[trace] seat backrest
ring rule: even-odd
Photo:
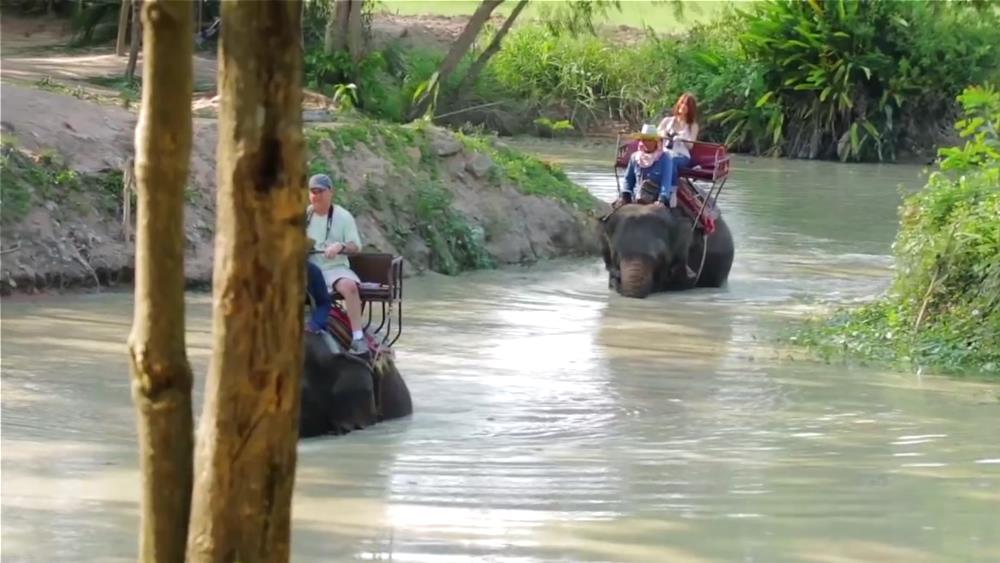
[[[727,154],[726,147],[720,144],[699,142],[694,142],[689,149],[691,160],[687,167],[692,168],[699,167],[710,170],[715,168],[719,164],[726,160]]]
[[[618,148],[615,164],[616,168],[627,168],[629,163],[629,159],[634,152],[638,150],[639,142],[638,140],[633,140],[622,144]]]
[[[357,274],[362,282],[390,285],[397,282],[396,277],[393,272],[397,256],[387,253],[361,253],[349,256],[350,266],[353,271]]]

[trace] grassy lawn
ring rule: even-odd
[[[690,0],[683,1],[683,21],[679,21],[671,4],[662,0],[621,0],[621,12],[612,11],[605,23],[616,25],[626,25],[638,27],[645,25],[667,32],[679,30],[686,23],[708,19],[719,11],[727,2],[719,0],[694,1]],[[383,0],[379,5],[380,11],[403,15],[438,15],[451,16],[472,14],[480,2],[473,0]],[[529,4],[523,13],[521,18],[537,16],[539,4],[550,3],[555,0],[539,0]],[[511,0],[497,8],[498,13],[508,13],[517,3]]]

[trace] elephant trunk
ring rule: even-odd
[[[654,267],[652,261],[647,257],[631,257],[620,259],[620,286],[621,294],[626,297],[645,298],[652,291]]]

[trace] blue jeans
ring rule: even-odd
[[[332,306],[322,270],[312,262],[306,261],[307,275],[307,293],[310,299],[313,309],[307,321],[307,329],[312,332],[320,332],[326,325]]]
[[[687,165],[690,161],[690,157],[685,155],[677,155],[670,151],[665,151],[663,157],[667,159],[666,176],[662,179],[660,195],[661,202],[668,203],[676,188],[679,176],[679,170]]]

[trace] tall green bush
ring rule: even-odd
[[[958,97],[966,115],[957,125],[966,142],[960,147],[943,149],[940,170],[932,174],[925,189],[905,199],[901,209],[901,228],[893,246],[898,270],[886,297],[859,309],[842,311],[829,320],[809,327],[799,339],[827,354],[845,352],[873,358],[891,357],[899,361],[939,367],[948,371],[976,371],[1000,375],[1000,96],[994,88],[968,88]]]
[[[995,46],[1000,43],[996,10],[976,9],[960,3],[925,3],[891,0],[835,0],[821,1],[773,0],[757,3],[738,13],[748,28],[739,38],[747,59],[759,65],[766,90],[752,105],[724,110],[719,117],[733,127],[731,135],[758,128],[744,122],[757,109],[782,117],[767,120],[765,129],[754,133],[770,140],[775,152],[796,157],[860,160],[892,159],[903,135],[915,133],[914,120],[937,122],[948,111],[955,95],[965,86],[985,79],[999,66]]]

